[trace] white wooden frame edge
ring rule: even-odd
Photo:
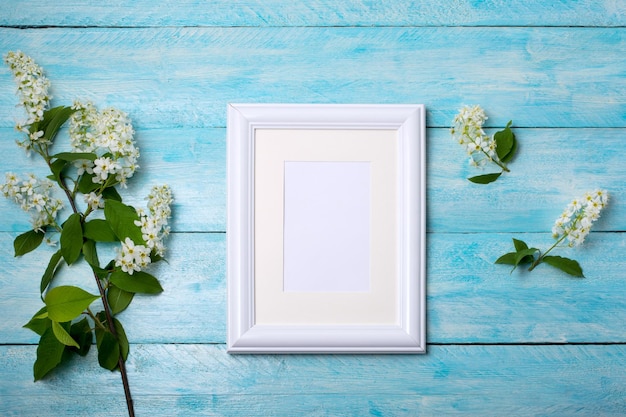
[[[425,298],[426,249],[425,242],[426,212],[425,110],[424,105],[314,104],[228,104],[227,163],[228,200],[227,239],[228,323],[227,353],[426,353],[426,319]],[[254,137],[256,128],[365,129],[393,129],[398,131],[398,212],[399,252],[398,259],[400,287],[399,302],[400,324],[396,326],[366,325],[350,326],[343,325],[304,326],[254,325]]]

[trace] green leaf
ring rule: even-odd
[[[61,252],[63,257],[68,265],[72,264],[79,258],[83,244],[83,235],[81,221],[81,215],[78,213],[73,213],[68,218],[66,222],[64,223],[60,238]]]
[[[514,246],[517,252],[518,251],[528,249],[528,245],[523,241],[513,238],[512,241],[513,239]]]
[[[528,253],[524,256],[521,257],[521,259],[517,260],[515,265],[524,264],[529,263],[534,261],[534,253],[537,251],[533,249],[532,253]],[[514,245],[516,250],[519,254],[520,251],[529,250],[528,246],[525,242],[513,238]]]
[[[111,260],[104,268],[92,268],[97,276],[102,280],[107,279],[107,278],[111,271],[113,271],[115,264],[115,260]]]
[[[39,310],[28,323],[22,327],[27,328],[33,331],[39,335],[42,336],[47,329],[51,327],[51,320],[48,318],[47,309],[45,306]]]
[[[58,341],[51,327],[49,327],[41,336],[37,350],[37,357],[33,367],[34,379],[36,381],[40,380],[61,362],[65,348],[65,345]]]
[[[504,157],[500,159],[502,163],[507,163],[513,158],[517,151],[518,147],[518,143],[514,134],[512,132],[513,141],[513,145],[511,149]]]
[[[519,262],[518,261],[518,265],[522,265],[534,262],[535,259],[534,254],[532,255],[527,255],[521,258]]]
[[[129,274],[120,270],[115,270],[110,277],[110,282],[119,288],[126,291],[134,293],[139,293],[154,294],[161,293],[163,290],[157,278],[143,271],[136,272],[132,275]]]
[[[524,264],[529,263],[534,261],[534,254],[539,250],[536,248],[528,248],[527,244],[521,240],[513,239],[513,242],[517,252],[510,252],[503,255],[494,262],[497,264],[506,264],[514,266],[511,272],[515,270],[520,264]]]
[[[30,252],[36,249],[42,242],[46,232],[42,232],[34,230],[31,230],[16,237],[14,241],[14,245],[15,257],[20,256]]]
[[[83,245],[82,251],[85,259],[90,266],[95,269],[100,269],[99,261],[97,252],[96,247],[96,243],[92,240],[86,239]]]
[[[517,261],[516,257],[517,253],[515,252],[511,252],[505,254],[498,258],[495,262],[495,264],[501,264],[516,265],[516,261]]]
[[[39,131],[43,129],[43,126],[41,129],[40,127],[44,122],[44,120],[40,120],[32,123],[29,127],[28,132],[30,133],[34,133]]]
[[[153,252],[150,255],[151,263],[155,263],[157,262],[164,261],[165,259],[165,258]],[[166,263],[168,263],[167,260]]]
[[[132,207],[115,200],[107,199],[104,208],[105,217],[114,233],[120,241],[124,241],[127,236],[136,244],[146,244],[142,236],[141,229],[134,222],[139,219],[136,210]]]
[[[50,164],[50,168],[52,173],[52,176],[47,177],[54,181],[55,181],[61,185],[61,177],[62,171],[66,168],[67,164],[65,161],[61,160],[56,160]]]
[[[117,314],[125,310],[131,302],[134,296],[134,293],[123,290],[119,288],[111,283],[108,289],[107,295],[107,299],[110,307],[113,314]]]
[[[117,367],[120,356],[120,346],[118,341],[112,333],[108,331],[101,331],[99,339],[97,343],[98,353],[98,360],[101,367],[112,371]]]
[[[79,347],[76,351],[80,356],[85,356],[89,351],[93,341],[93,334],[88,321],[85,317],[81,320],[73,324],[70,329],[70,334],[74,340],[78,341]]]
[[[534,254],[539,250],[536,248],[530,248],[526,249],[523,249],[516,252],[516,261],[515,265],[518,266],[518,265],[532,262],[534,259]]]
[[[44,306],[33,316],[33,319],[41,319],[48,318],[48,313],[47,308],[48,307]]]
[[[509,121],[506,127],[502,130],[494,134],[494,139],[496,143],[496,152],[499,159],[503,162],[512,158],[511,151],[513,150],[515,142],[515,137],[510,127],[513,121]]]
[[[583,272],[581,267],[577,261],[567,258],[559,256],[545,256],[542,261],[563,271],[572,276],[584,278]]]
[[[84,229],[84,236],[97,242],[111,242],[118,241],[117,237],[113,230],[107,221],[103,219],[94,219],[87,222],[83,225]]]
[[[65,328],[59,323],[55,321],[52,321],[52,326],[53,332],[58,341],[62,343],[67,346],[72,346],[77,348],[81,348],[80,347],[77,342],[73,339]]]
[[[109,272],[105,269],[101,268],[100,265],[96,248],[96,242],[90,239],[86,239],[83,248],[83,253],[84,257],[87,262],[91,267],[94,273],[101,279],[105,279]]]
[[[129,351],[129,343],[124,329],[121,323],[115,318],[113,318],[115,329],[117,335],[119,346],[121,356],[122,354],[122,360],[126,361]]]
[[[92,174],[85,173],[79,178],[78,189],[82,194],[88,194],[95,190],[99,188],[101,184],[95,183],[94,184],[93,179],[94,175]]]
[[[47,307],[49,318],[54,321],[61,322],[70,321],[80,315],[91,303],[99,298],[99,296],[91,294],[77,287],[71,286],[60,286],[51,289],[45,296],[44,301]]]
[[[498,173],[486,174],[468,178],[468,180],[474,183],[481,184],[487,184],[493,182],[499,178],[501,176],[502,172]]]
[[[79,160],[88,160],[93,161],[97,159],[97,155],[93,153],[85,153],[63,152],[51,156],[51,158],[54,158],[69,162],[73,162]]]
[[[62,258],[61,250],[59,250],[53,254],[45,271],[42,277],[40,285],[40,293],[44,294],[43,293],[52,281],[60,265],[62,265],[60,262]]]
[[[75,110],[70,107],[60,106],[48,110],[44,112],[43,118],[43,122],[39,128],[44,130],[44,137],[51,141],[52,141],[61,127],[75,111]]]
[[[120,202],[122,201],[122,198],[115,188],[116,187],[108,187],[103,190],[102,195],[105,199],[110,200],[114,200]]]
[[[26,324],[23,327],[31,330],[37,334],[41,336],[47,329],[51,327],[52,321],[48,318],[44,318],[42,319],[32,319]]]

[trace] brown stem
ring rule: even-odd
[[[545,254],[543,255],[540,254],[538,258],[532,263],[528,270],[529,271],[531,271],[536,267],[542,262],[543,256],[545,256]]]
[[[123,356],[120,354],[118,361],[118,365],[121,375],[125,396],[129,417],[135,417],[133,401],[131,394],[125,362]],[[102,301],[109,329],[114,336],[118,338],[109,304],[106,298],[106,293],[101,281],[94,271],[94,275]]]
[[[72,194],[67,187],[63,178],[63,177],[59,176],[59,184],[61,188],[65,193],[74,213],[78,213],[78,210],[74,201]],[[44,153],[40,152],[40,153],[46,162],[46,163],[50,169],[51,172],[53,172],[52,169],[50,159],[47,154],[48,153]]]
[[[125,396],[129,417],[135,417],[133,401],[131,395],[127,372],[123,356],[120,354],[118,361],[118,366],[120,370]],[[106,296],[106,292],[100,280],[94,270],[94,276],[104,308],[109,330],[119,341],[118,336],[113,319],[113,317]],[[67,187],[63,178],[59,176],[59,184],[65,193],[69,201],[74,213],[79,213],[78,209],[76,205],[71,191]],[[47,154],[42,154],[48,166],[51,168],[50,159]]]
[[[61,177],[60,182],[61,187],[65,193],[69,201],[71,206],[74,213],[78,213],[78,211],[71,193],[67,187],[63,178],[62,179]]]

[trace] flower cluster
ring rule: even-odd
[[[151,262],[150,256],[151,250],[144,245],[135,244],[128,236],[122,244],[121,248],[118,252],[115,262],[116,266],[120,267],[122,271],[126,272],[131,275],[135,272],[139,272],[143,268],[147,267]]]
[[[173,201],[171,190],[168,185],[153,187],[148,197],[148,214],[142,210],[138,210],[139,220],[135,220],[135,225],[141,228],[142,237],[145,242],[145,245],[134,243],[131,239],[126,238],[117,254],[115,265],[131,275],[135,272],[140,271],[151,263],[151,254],[163,257],[166,249],[163,242],[165,237],[169,236],[169,230],[168,221],[171,215],[171,205]]]
[[[130,120],[127,114],[115,108],[107,108],[100,112],[90,103],[75,102],[73,107],[76,111],[70,119],[70,138],[72,147],[75,152],[83,152],[94,153],[98,156],[94,161],[88,160],[80,160],[75,163],[80,175],[84,172],[95,175],[91,178],[94,183],[112,185],[114,181],[125,187],[128,178],[132,177],[138,166],[139,151],[133,139],[134,131]]]
[[[84,195],[84,200],[92,211],[95,210],[99,209],[104,208],[105,202],[101,194],[98,194],[94,192],[90,192],[90,193]]]
[[[582,244],[589,233],[592,225],[600,216],[601,210],[607,205],[609,197],[605,190],[598,189],[591,192],[587,192],[582,198],[573,200],[556,220],[552,230],[553,237],[558,240],[567,239],[569,246],[576,246]]]
[[[42,120],[43,112],[48,108],[51,97],[48,93],[50,82],[43,74],[42,68],[36,64],[32,58],[19,51],[6,53],[5,62],[13,73],[15,81],[18,87],[18,94],[20,98],[20,104],[26,109],[28,116],[25,124],[29,125],[35,122]]]
[[[498,157],[496,151],[496,141],[492,138],[485,134],[482,127],[487,118],[484,111],[479,105],[473,106],[464,106],[453,120],[453,126],[451,129],[451,134],[466,150],[470,158],[470,164],[481,167],[490,161],[497,161]]]
[[[42,120],[45,111],[48,109],[51,97],[48,91],[50,86],[50,82],[43,74],[43,69],[35,63],[33,59],[18,50],[17,52],[10,52],[5,55],[4,60],[12,72],[17,86],[17,93],[20,99],[20,104],[26,111],[27,115],[27,119],[23,122],[16,125],[17,130],[27,134],[27,138],[22,142],[17,142],[19,146],[26,150],[29,154],[33,144],[48,144],[48,139],[44,138],[44,131],[33,129],[29,129],[30,126]]]
[[[29,57],[19,52],[10,52],[4,57],[15,77],[21,104],[26,110],[28,117],[25,123],[16,127],[26,136],[18,146],[39,156],[51,171],[46,180],[40,180],[33,175],[20,179],[15,173],[7,173],[5,183],[0,185],[0,192],[32,214],[34,228],[18,235],[13,244],[15,256],[21,256],[35,250],[44,242],[51,243],[48,234],[60,233],[59,250],[52,254],[39,283],[40,297],[44,305],[25,326],[41,336],[33,369],[34,381],[40,380],[75,353],[85,356],[96,339],[99,366],[112,371],[118,369],[121,374],[129,415],[134,415],[125,362],[130,346],[121,323],[115,316],[125,310],[137,293],[157,294],[163,291],[158,279],[143,269],[162,260],[165,252],[164,239],[169,233],[168,220],[171,215],[172,192],[168,186],[153,187],[148,197],[147,210],[138,210],[124,203],[117,186],[124,187],[138,167],[139,152],[134,142],[134,130],[127,114],[112,107],[99,111],[90,103],[75,102],[72,107],[63,105],[50,108],[49,83],[40,67]],[[98,294],[92,294],[75,285],[51,285],[61,264],[73,265],[83,260],[90,266],[97,284]],[[69,123],[70,152],[50,153],[50,148],[60,130]],[[65,220],[55,220],[62,207],[61,201],[50,196],[55,182],[72,206]],[[103,266],[98,257],[98,246],[120,241],[115,257]],[[104,310],[93,314],[92,303],[99,299]],[[53,307],[63,303],[63,313],[53,314]],[[87,207],[76,204],[83,198]]]
[[[537,248],[528,246],[525,242],[514,238],[513,240],[515,251],[507,253],[498,258],[494,263],[513,265],[513,270],[522,265],[531,265],[527,270],[531,271],[540,264],[544,263],[559,269],[568,274],[577,277],[584,277],[582,268],[577,261],[562,256],[548,255],[551,251],[559,246],[562,242],[566,241],[570,247],[582,244],[589,233],[592,225],[600,216],[600,212],[608,203],[608,193],[604,190],[598,189],[592,192],[588,192],[580,199],[573,200],[555,222],[552,231],[556,242],[543,253]]]
[[[54,198],[50,195],[53,183],[48,180],[41,180],[30,173],[25,179],[21,180],[16,174],[10,172],[5,174],[6,179],[5,183],[0,186],[0,190],[4,196],[13,200],[25,211],[31,213],[31,220],[34,229],[39,230],[48,225],[55,224],[56,215],[63,206],[61,200]]]
[[[148,246],[155,251],[156,255],[163,256],[165,249],[163,243],[163,239],[169,235],[170,229],[168,225],[168,220],[171,215],[171,205],[173,201],[171,189],[167,184],[160,186],[154,186],[147,198],[148,202],[147,206],[149,211],[148,215],[140,211],[140,220],[135,222],[136,225],[141,227],[142,236]]]

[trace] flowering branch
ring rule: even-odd
[[[507,253],[496,260],[495,264],[506,264],[513,265],[513,270],[522,265],[530,265],[528,270],[532,272],[540,263],[546,263],[576,277],[584,277],[582,269],[577,261],[559,256],[547,255],[554,249],[565,243],[570,247],[581,245],[590,231],[592,225],[600,216],[601,211],[608,203],[609,195],[604,189],[586,193],[581,199],[574,199],[556,220],[552,230],[552,234],[556,241],[552,246],[543,253],[537,248],[529,248],[527,244],[521,240],[513,239],[515,251]]]
[[[499,172],[476,176],[468,178],[469,181],[480,184],[488,184],[498,179],[503,172],[511,172],[506,164],[513,158],[517,149],[517,141],[510,127],[513,122],[509,121],[505,128],[490,137],[486,135],[482,127],[487,118],[483,110],[479,105],[473,106],[464,106],[454,118],[450,134],[457,140],[460,145],[464,146],[470,158],[470,164],[476,167],[482,168],[488,163],[495,165],[502,170]]]
[[[162,260],[165,253],[164,239],[169,235],[168,219],[171,215],[172,194],[169,186],[154,186],[148,196],[147,210],[139,209],[124,204],[116,186],[124,188],[138,167],[139,151],[135,145],[131,121],[125,113],[111,107],[100,112],[90,103],[75,102],[72,107],[61,106],[50,109],[49,83],[41,69],[31,58],[20,52],[9,52],[4,60],[14,74],[21,106],[25,107],[27,119],[16,128],[27,137],[17,143],[29,156],[32,151],[42,158],[52,173],[44,180],[29,174],[23,179],[13,173],[5,173],[6,182],[0,186],[2,194],[30,213],[33,229],[18,236],[14,242],[15,255],[20,256],[37,249],[43,241],[54,244],[53,237],[58,237],[60,249],[53,254],[41,278],[40,291],[44,305],[25,326],[38,334],[40,338],[33,370],[35,381],[41,379],[73,354],[86,355],[95,338],[99,364],[109,370],[120,369],[129,416],[135,416],[125,363],[129,352],[129,345],[124,329],[116,316],[127,308],[136,293],[157,294],[163,291],[158,279],[144,270],[151,264]],[[91,267],[99,293],[95,295],[75,286],[52,285],[63,262],[71,266],[82,258]],[[56,134],[68,122],[71,152],[50,153]],[[115,258],[104,266],[99,262],[97,245],[119,243]],[[59,223],[56,218],[63,207],[63,202],[51,195],[55,182],[64,194],[72,210],[65,221]],[[89,307],[99,298],[104,310],[94,314]]]

